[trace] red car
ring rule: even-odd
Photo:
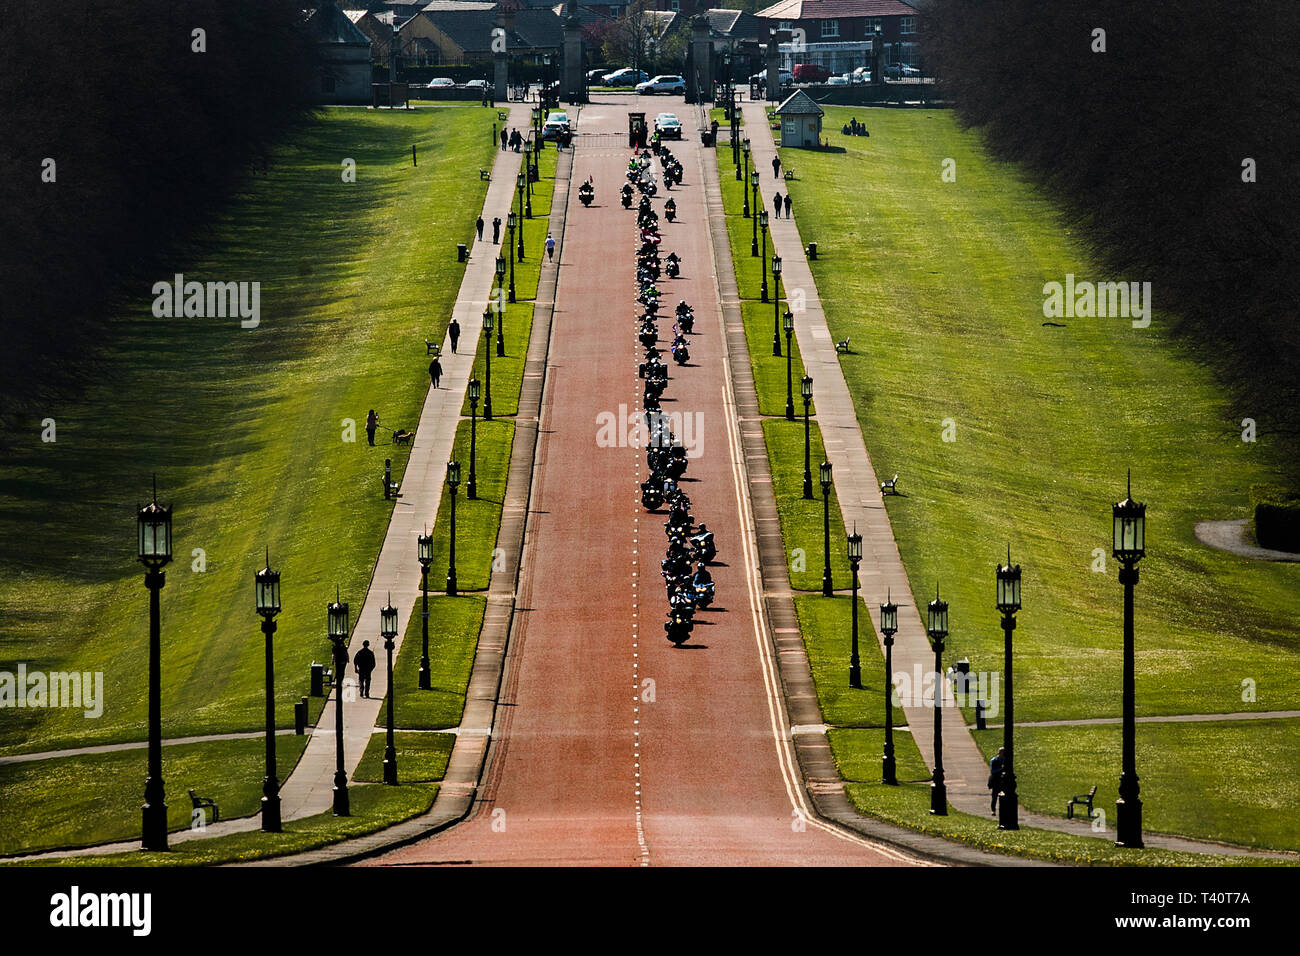
[[[794,65],[793,70],[793,78],[796,83],[822,83],[829,79],[833,72],[829,68],[820,64],[805,63]]]

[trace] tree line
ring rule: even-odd
[[[930,62],[963,123],[980,129],[994,154],[1022,164],[1067,202],[1068,220],[1117,278],[1152,281],[1157,309],[1180,315],[1180,331],[1242,400],[1243,415],[1258,419],[1261,429],[1300,435],[1300,328],[1297,324],[1295,284],[1300,274],[1300,208],[1295,161],[1300,154],[1300,125],[1294,121],[1300,100],[1300,4],[1246,0],[1227,5],[1200,0],[931,0],[922,7]],[[1288,468],[1300,478],[1300,448],[1292,437]]]
[[[109,325],[114,299],[193,239],[251,167],[263,161],[272,142],[303,110],[316,54],[299,0],[133,0],[123,3],[64,0],[54,5],[0,0],[5,43],[0,73],[0,274],[4,277],[0,306],[0,395],[0,420],[7,426],[50,392],[62,390],[93,368],[96,348]]]

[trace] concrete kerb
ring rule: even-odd
[[[515,622],[516,596],[536,454],[540,412],[553,315],[559,260],[543,260],[522,384],[498,543],[508,555],[503,570],[493,570],[484,622],[475,657],[464,714],[448,766],[432,807],[422,815],[376,832],[306,852],[231,865],[236,866],[280,866],[337,865],[361,861],[428,838],[471,816],[484,777],[491,769],[497,735],[480,730],[495,726],[498,698],[505,671],[506,655]],[[559,152],[549,224],[558,246],[563,244],[573,153],[571,149]]]

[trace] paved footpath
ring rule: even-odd
[[[429,389],[416,431],[401,488],[367,593],[356,610],[358,595],[342,595],[352,606],[355,620],[350,655],[368,638],[382,661],[383,653],[379,630],[379,609],[391,599],[399,614],[399,627],[394,649],[395,660],[421,587],[415,539],[436,521],[443,481],[481,336],[482,315],[495,280],[496,247],[491,244],[490,224],[483,239],[474,242],[452,314],[462,327],[459,354],[453,354],[448,340],[442,347],[443,374],[439,389]],[[283,819],[292,820],[332,810],[335,763],[335,687],[299,761],[281,789]],[[387,673],[381,665],[373,672],[370,698],[344,702],[344,741],[345,767],[350,780],[373,733],[387,689]],[[522,154],[497,150],[482,215],[487,224],[497,215],[505,220],[515,194],[515,180],[522,164]],[[181,831],[171,834],[170,843],[256,829],[261,825],[259,815],[214,823],[202,831]],[[37,855],[97,855],[139,848],[136,840],[63,853]],[[529,125],[530,108],[525,104],[513,104],[508,124],[524,129]]]
[[[676,649],[663,636],[666,599],[658,570],[665,547],[664,517],[641,509],[637,486],[646,474],[644,449],[622,440],[597,441],[601,415],[638,419],[640,392],[634,297],[635,217],[617,202],[629,151],[621,137],[628,110],[666,108],[628,96],[584,107],[574,154],[573,181],[594,176],[598,201],[587,209],[570,202],[557,294],[517,611],[493,733],[493,756],[469,820],[435,837],[369,861],[376,865],[448,863],[659,865],[688,864],[899,864],[913,858],[809,816],[790,749],[776,668],[763,619],[744,468],[734,418],[705,203],[700,148],[686,107],[687,141],[669,144],[685,165],[685,184],[671,192],[679,207],[679,223],[664,225],[664,253],[676,250],[683,260],[682,278],[662,281],[667,309],[683,297],[697,310],[690,365],[673,369],[663,408],[691,422],[675,430],[699,450],[685,477],[695,516],[713,528],[720,545],[716,608],[701,614],[690,646]]]

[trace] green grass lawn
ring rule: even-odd
[[[429,602],[429,631],[431,690],[420,690],[418,684],[420,661],[423,646],[421,606],[418,598],[394,666],[398,693],[394,705],[394,725],[399,728],[434,729],[456,727],[461,721],[471,672],[486,605],[486,598],[479,595],[462,595],[454,598],[431,594]],[[381,710],[380,722],[384,722],[386,710]],[[431,578],[431,591],[435,583]]]
[[[811,469],[814,499],[802,499],[804,450],[803,424],[800,420],[793,423],[780,419],[768,419],[762,424],[786,549],[787,565],[792,586],[799,590],[821,592],[825,562],[825,509],[819,477],[819,466],[825,457],[818,428],[814,423],[810,430]],[[834,588],[848,588],[851,584],[847,554],[847,541],[833,484],[830,496],[830,569]]]
[[[1300,692],[1288,678],[1300,660],[1294,604],[1300,566],[1248,561],[1206,549],[1191,534],[1197,520],[1246,516],[1248,486],[1275,476],[1267,445],[1241,443],[1238,421],[1249,412],[1235,409],[1168,331],[1172,317],[1155,312],[1150,329],[1133,329],[1128,319],[1065,319],[1065,328],[1042,326],[1043,283],[1066,275],[1110,279],[1060,224],[1059,211],[1013,168],[988,160],[975,135],[961,131],[945,111],[869,110],[870,139],[846,139],[846,154],[783,150],[783,160],[802,170],[793,190],[802,238],[819,242],[821,256],[812,264],[832,335],[876,344],[841,359],[872,459],[880,474],[900,473],[903,495],[886,501],[914,594],[929,594],[938,580],[952,606],[949,658],[968,656],[975,671],[1000,671],[1002,637],[992,605],[993,568],[1009,542],[1024,571],[1024,607],[1016,635],[1017,716],[1022,720],[1119,715],[1122,596],[1109,550],[1109,503],[1124,496],[1124,468],[1135,468],[1134,496],[1149,503],[1148,553],[1137,595],[1138,714],[1207,713],[1295,708]],[[1286,847],[1263,808],[1291,804],[1296,754],[1267,722],[1138,730],[1153,742],[1143,774],[1148,826],[1194,836]],[[1051,812],[1068,795],[1117,776],[1118,742],[1096,728],[1020,732],[1039,741],[1038,766],[1020,785],[1025,805]],[[811,518],[791,516],[791,484],[780,472],[802,473],[802,448],[776,422],[765,429],[788,547],[812,535]],[[828,612],[809,612],[807,597],[799,606],[815,674],[843,669],[842,636],[825,649]],[[1226,778],[1253,781],[1253,808],[1241,811],[1230,790],[1189,782],[1187,768],[1212,767]],[[831,723],[879,722],[877,700],[860,713],[817,683]],[[869,798],[854,796],[888,817],[897,794]],[[957,183],[939,178],[945,157],[957,162]],[[751,347],[756,365],[770,349],[770,334]],[[1093,572],[1094,548],[1106,550],[1106,574]],[[945,418],[956,425],[956,442],[941,440]],[[837,127],[845,118],[833,107],[826,122]],[[980,745],[995,750],[998,735],[987,734]],[[1074,787],[1081,770],[1096,780]]]
[[[330,812],[283,823],[283,833],[266,835],[257,830],[176,844],[166,853],[138,851],[100,856],[65,857],[40,864],[76,867],[144,866],[207,866],[247,861],[307,851],[371,833],[427,812],[430,808],[438,790],[438,785],[415,783],[392,787],[373,784],[351,786],[349,790],[350,816],[337,818]]]
[[[1263,848],[1300,850],[1300,834],[1291,815],[1300,802],[1300,783],[1293,772],[1277,774],[1277,767],[1300,767],[1300,743],[1294,720],[1138,724],[1136,740],[1138,768],[1142,790],[1144,827],[1153,832],[1192,833],[1205,838]],[[1062,816],[1069,797],[1098,785],[1094,807],[1104,810],[1113,825],[1120,763],[1121,734],[1119,725],[1017,728],[1016,736],[1017,789],[1023,806],[1048,815]],[[1001,743],[1001,730],[988,730],[975,735],[985,750],[995,750]]]
[[[84,846],[139,838],[147,755],[143,749],[66,757],[0,766],[0,806],[4,806],[0,838],[0,856],[66,846]],[[194,787],[201,796],[216,799],[223,820],[259,813],[265,767],[265,739],[251,738],[166,746],[161,750],[170,830],[190,828],[192,805],[186,791]],[[283,783],[305,747],[308,737],[277,735],[277,774]]]
[[[394,731],[394,747],[398,771],[399,786],[414,783],[438,782],[443,778],[456,736],[452,734]],[[357,782],[383,782],[383,761],[386,748],[386,734],[376,733],[372,737],[354,775]]]
[[[503,337],[506,356],[498,356],[495,347],[497,332],[495,328],[492,334],[491,367],[491,391],[494,417],[512,416],[518,413],[518,400],[531,329],[534,303],[522,300],[506,307]],[[485,345],[482,339],[483,333],[479,331],[480,343],[473,376],[479,378],[486,396],[486,368]],[[467,418],[470,414],[470,404],[467,395],[461,412]],[[484,411],[484,400],[480,399],[478,413],[481,418]]]
[[[929,774],[913,739],[906,733],[895,733],[895,752],[898,787],[880,784],[880,758],[883,746],[883,729],[833,730],[829,735],[833,754],[847,783],[846,792],[859,811],[889,822],[995,852],[1079,865],[1178,866],[1265,866],[1286,865],[1275,859],[1267,859],[1170,851],[1149,847],[1140,851],[1115,848],[1110,840],[1024,827],[1017,831],[999,831],[992,816],[977,816],[950,809],[947,816],[929,815],[930,793]]]
[[[40,749],[138,738],[145,719],[144,675],[147,668],[147,597],[132,553],[134,504],[148,498],[151,473],[157,473],[160,499],[175,504],[175,552],[162,595],[163,734],[171,736],[257,728],[263,717],[263,666],[251,581],[266,546],[283,575],[284,611],[276,638],[279,712],[286,724],[307,681],[307,664],[327,654],[322,608],[338,584],[345,600],[361,604],[392,508],[377,492],[384,457],[392,456],[399,477],[408,453],[386,444],[369,449],[360,426],[372,406],[388,426],[414,425],[428,387],[423,338],[440,339],[463,272],[453,248],[468,232],[487,185],[464,171],[492,160],[480,109],[412,111],[327,110],[285,139],[265,174],[253,175],[228,211],[174,267],[192,278],[261,282],[261,326],[247,331],[229,319],[155,319],[150,281],[126,289],[84,395],[50,405],[59,427],[57,444],[34,444],[29,436],[6,435],[6,445],[18,445],[0,480],[0,606],[7,623],[2,668],[27,660],[29,669],[103,671],[106,701],[103,717],[92,722],[71,711],[13,711],[0,730],[0,750]],[[340,180],[344,157],[357,162],[356,183]],[[356,421],[359,441],[344,442],[345,419]],[[420,166],[410,166],[410,143],[420,146]]]
[[[476,457],[477,498],[471,501],[467,496],[471,423],[463,419],[458,428],[452,454],[461,462],[461,482],[457,493],[456,516],[456,561],[458,590],[484,590],[489,586],[493,556],[496,545],[508,474],[508,465],[515,428],[513,421],[507,418],[477,423]],[[433,559],[429,571],[430,587],[445,589],[450,557],[451,500],[450,491],[444,479],[436,526],[433,532]]]

